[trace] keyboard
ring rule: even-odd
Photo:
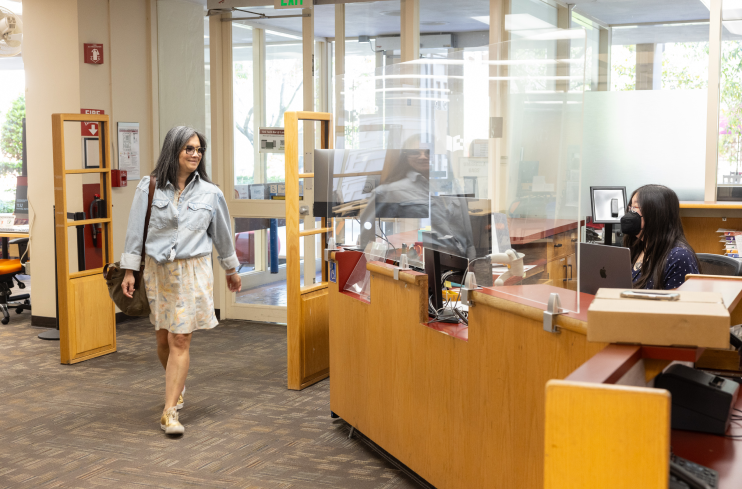
[[[718,473],[715,471],[706,467],[695,463],[672,454],[671,457],[671,464],[673,463],[680,467],[701,481],[707,484],[710,489],[718,489]],[[669,488],[672,489],[693,489],[693,486],[690,485],[683,481],[678,479],[675,475],[671,473]]]

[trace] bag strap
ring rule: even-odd
[[[148,233],[148,229],[151,215],[151,211],[154,193],[156,188],[156,179],[154,176],[150,176],[148,202],[145,220],[142,245],[141,256],[140,272],[144,272],[145,262],[145,247]]]

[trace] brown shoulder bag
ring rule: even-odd
[[[122,284],[127,270],[120,268],[120,262],[105,265],[103,272],[109,291],[110,296],[118,308],[125,314],[131,316],[149,316],[151,311],[143,282],[143,274],[145,266],[145,249],[151,213],[152,203],[156,185],[156,181],[154,177],[150,177],[147,211],[146,212],[142,244],[140,269],[134,272],[135,280],[135,288],[132,299],[123,294]]]

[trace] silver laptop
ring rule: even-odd
[[[628,248],[585,243],[579,243],[580,260],[579,275],[581,292],[594,295],[599,288],[619,288],[632,289],[632,278],[630,252]]]

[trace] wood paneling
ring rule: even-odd
[[[369,265],[372,269],[370,305],[339,291],[336,284],[330,284],[330,367],[332,372],[331,409],[433,485],[440,488],[541,488],[543,484],[543,439],[545,399],[545,384],[548,380],[564,378],[606,345],[602,343],[588,343],[584,334],[563,330],[560,335],[545,332],[537,308],[520,304],[508,311],[492,307],[486,301],[498,299],[474,293],[475,307],[470,309],[468,342],[443,334],[427,326],[427,276],[414,283],[389,277]]]
[[[742,230],[742,218],[730,218],[714,217],[711,216],[707,217],[681,217],[685,235],[690,245],[696,253],[703,253],[724,254],[724,244],[720,242],[720,238],[717,230],[721,228],[738,230]]]
[[[108,347],[114,350],[116,345],[115,330],[115,315],[111,315],[110,306],[111,302],[105,280],[99,274],[70,280],[70,291],[73,307],[72,315],[75,319],[74,324],[74,341],[79,357],[88,356],[90,352]]]
[[[620,488],[666,489],[668,485],[668,470],[658,470],[658,466],[668,468],[670,448],[670,415],[671,399],[668,390],[553,380],[547,383],[546,405],[544,489],[592,489],[605,487]]]
[[[323,373],[322,379],[326,377],[329,370],[329,329],[328,306],[328,292],[325,284],[324,289],[301,295],[301,314],[304,331],[302,348],[303,352],[304,372],[316,374]]]

